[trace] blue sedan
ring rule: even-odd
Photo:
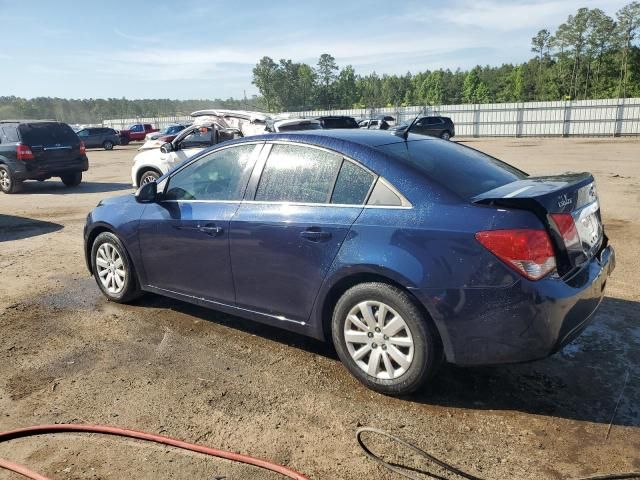
[[[112,301],[127,303],[147,291],[234,314],[323,340],[332,341],[342,362],[362,383],[379,392],[398,395],[413,392],[427,382],[443,360],[460,365],[483,365],[536,360],[554,353],[581,332],[603,298],[606,281],[615,264],[614,252],[604,232],[594,180],[589,173],[534,178],[501,161],[460,144],[422,136],[356,129],[262,135],[223,143],[192,157],[155,182],[142,186],[137,193],[103,200],[88,216],[84,234],[87,265],[102,292]]]

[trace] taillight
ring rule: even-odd
[[[574,246],[580,243],[578,232],[572,215],[569,213],[559,213],[550,215],[557,227],[567,247]]]
[[[29,146],[21,144],[19,144],[18,143],[16,152],[17,154],[17,159],[20,160],[34,160],[34,156]]]
[[[484,231],[476,233],[475,237],[482,245],[522,275],[531,280],[537,280],[543,277],[556,268],[555,254],[549,237],[546,230],[518,229],[504,230]]]
[[[85,145],[83,141],[80,141],[80,153],[81,155],[85,155],[86,153],[86,149]]]

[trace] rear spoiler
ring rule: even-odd
[[[589,172],[583,173],[571,173],[553,176],[530,177],[510,183],[478,195],[472,198],[472,203],[483,204],[531,210],[543,218],[550,213],[561,213],[574,211],[597,200],[594,179]]]

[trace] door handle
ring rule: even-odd
[[[200,226],[200,224],[197,228],[200,232],[205,233],[212,236],[216,236],[220,235],[223,231],[223,229],[222,228],[212,224],[206,224],[208,225]]]
[[[323,231],[317,228],[312,228],[305,230],[300,233],[300,236],[305,239],[314,242],[320,242],[329,240],[332,236],[330,232]]]
[[[177,230],[186,231],[196,231],[207,234],[207,235],[216,236],[220,235],[223,231],[223,228],[219,227],[214,224],[208,224],[206,225],[190,226],[180,225],[174,226]]]

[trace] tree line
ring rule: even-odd
[[[145,99],[131,100],[124,98],[90,99],[71,99],[44,97],[28,99],[12,96],[0,96],[0,119],[52,119],[81,124],[100,123],[103,119],[149,117],[176,115],[187,115],[196,110],[208,108],[243,109],[255,109],[255,99],[247,101],[234,99],[198,100]]]
[[[626,98],[640,95],[640,2],[635,1],[620,9],[612,19],[599,9],[580,8],[553,32],[543,28],[531,39],[531,49],[534,55],[530,60],[521,64],[504,64],[500,66],[477,66],[467,71],[444,69],[399,75],[357,74],[351,65],[339,69],[334,57],[329,54],[321,55],[315,67],[285,59],[278,62],[266,56],[259,60],[253,70],[253,82],[261,93],[260,102],[267,111],[286,111],[339,108],[364,108],[393,106],[535,101],[605,98]]]

